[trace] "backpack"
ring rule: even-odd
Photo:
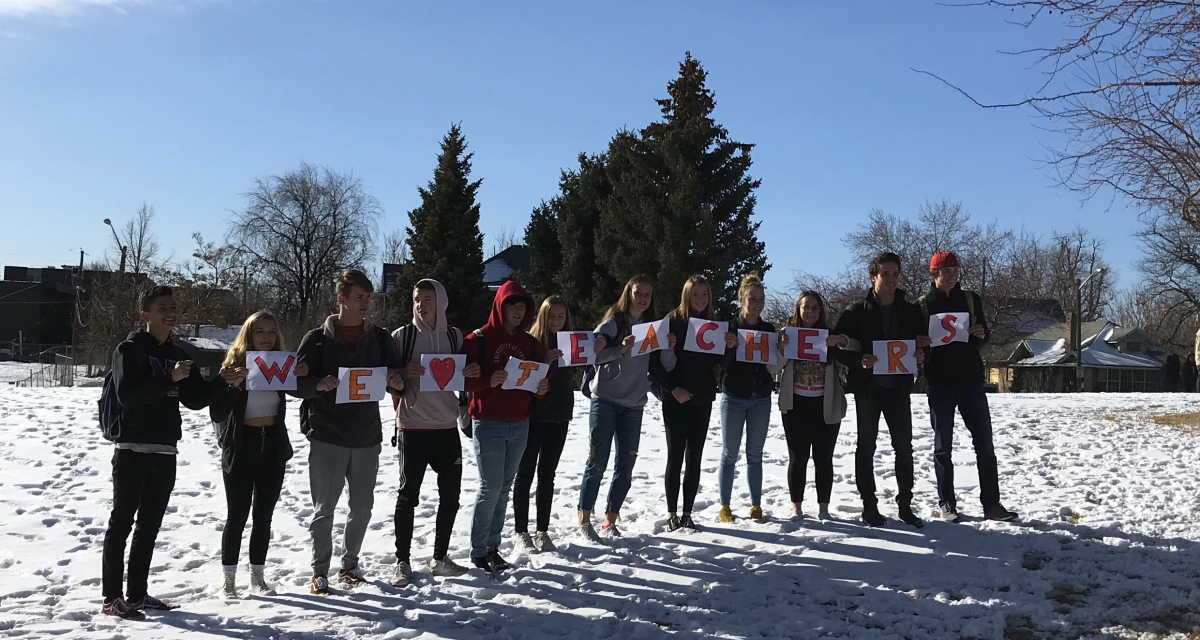
[[[103,380],[101,395],[98,401],[98,419],[103,437],[110,442],[116,442],[120,435],[120,423],[124,412],[117,394],[116,381],[111,366]],[[141,351],[136,342],[128,341],[133,346],[135,359],[140,359]]]
[[[325,338],[325,333],[323,329],[314,330],[315,334],[313,339],[312,358],[308,360],[310,375],[320,371],[323,367],[323,361]],[[301,401],[300,410],[300,428],[301,434],[307,436],[312,430],[309,418],[310,409],[315,398],[307,398]],[[391,336],[383,327],[373,326],[377,342],[380,347],[382,355]]]
[[[631,322],[628,315],[623,314],[616,316],[617,332],[607,343],[620,344],[631,331]],[[580,390],[584,397],[592,399],[590,385],[601,365],[593,365],[585,368]],[[606,349],[608,345],[606,342]]]

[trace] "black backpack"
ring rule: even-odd
[[[120,423],[124,413],[117,394],[116,383],[111,366],[103,380],[101,395],[98,401],[98,419],[103,437],[110,442],[116,442],[120,435]],[[136,342],[129,341],[134,351],[135,359],[140,359],[141,351]],[[121,357],[118,351],[118,357]]]

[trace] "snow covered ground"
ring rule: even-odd
[[[100,438],[94,415],[99,389],[6,389],[0,408],[0,499],[7,517],[0,519],[0,635],[13,637],[126,638],[641,638],[676,637],[779,638],[1186,638],[1200,625],[1200,541],[1197,434],[1152,423],[1147,416],[1197,410],[1196,395],[999,395],[991,397],[1005,504],[1025,516],[1019,525],[981,521],[972,454],[963,429],[957,471],[965,524],[930,523],[921,531],[894,522],[876,531],[860,526],[853,482],[854,410],[843,424],[836,457],[835,522],[792,521],[785,483],[786,446],[776,413],[767,445],[764,506],[770,522],[715,523],[719,428],[713,419],[698,506],[700,533],[665,533],[661,477],[665,452],[658,404],[649,405],[634,486],[624,512],[627,538],[610,548],[585,543],[574,534],[575,502],[586,451],[585,403],[581,398],[560,468],[552,533],[559,540],[560,552],[517,558],[509,578],[497,584],[475,569],[462,578],[436,579],[419,572],[413,586],[397,590],[384,582],[394,560],[392,513],[397,483],[395,451],[386,448],[363,565],[375,582],[351,592],[319,597],[307,594],[309,551],[306,445],[300,435],[276,517],[267,574],[281,595],[224,603],[215,597],[225,505],[214,438],[205,413],[188,413],[175,494],[161,532],[151,577],[151,592],[184,605],[178,612],[151,612],[148,621],[124,622],[100,615],[100,551],[110,499],[110,447]],[[935,505],[932,439],[922,398],[916,397],[917,500],[920,512],[930,516]],[[413,555],[419,566],[431,553],[436,489],[430,472],[418,513]],[[452,555],[464,564],[476,470],[468,453]],[[893,515],[894,482],[886,437],[881,435],[877,466],[884,515]],[[748,494],[739,476],[734,501],[735,514],[748,512]],[[340,540],[344,509],[334,532]]]

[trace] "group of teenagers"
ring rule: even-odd
[[[511,492],[516,552],[530,554],[555,550],[550,531],[555,475],[574,411],[576,376],[558,366],[557,332],[571,329],[569,306],[557,295],[538,304],[516,281],[506,282],[497,290],[486,325],[468,333],[447,324],[447,292],[437,280],[423,279],[414,286],[412,322],[390,333],[367,320],[374,285],[361,271],[350,269],[335,282],[339,312],[305,335],[296,351],[296,391],[248,391],[246,353],[287,349],[277,319],[263,310],[246,318],[217,375],[207,381],[171,335],[178,314],[170,288],[154,287],[141,298],[142,328],[130,334],[114,353],[111,380],[121,410],[113,460],[113,504],[103,550],[103,613],[128,619],[176,606],[146,594],[152,550],[175,483],[177,444],[182,436],[180,407],[209,410],[219,444],[228,513],[222,536],[222,598],[238,598],[236,575],[244,529],[252,517],[249,540],[250,594],[274,595],[264,576],[271,521],[293,450],[284,420],[287,394],[300,399],[300,428],[308,440],[313,595],[330,592],[334,511],[345,488],[350,511],[344,528],[337,582],[350,588],[368,581],[358,559],[371,515],[384,436],[378,404],[336,402],[339,368],[384,367],[397,418],[392,443],[398,448],[399,490],[394,516],[397,560],[388,582],[403,587],[412,581],[411,545],[416,507],[427,468],[437,474],[438,500],[433,553],[426,569],[434,576],[459,576],[469,571],[449,557],[452,528],[459,508],[462,462],[461,430],[471,440],[479,476],[470,533],[470,563],[494,576],[511,567],[499,552]],[[739,312],[729,320],[723,356],[687,350],[684,339],[691,318],[714,319],[713,293],[703,277],[693,276],[684,283],[679,304],[667,315],[671,329],[666,350],[634,354],[633,325],[655,320],[654,284],[646,277],[632,277],[594,331],[595,362],[584,377],[583,394],[590,399],[588,454],[577,502],[579,535],[596,544],[620,536],[620,511],[632,484],[648,394],[661,398],[667,455],[665,474],[666,530],[699,529],[692,514],[700,482],[702,453],[718,392],[722,446],[718,477],[720,522],[734,522],[732,486],[744,441],[751,520],[762,520],[762,461],[775,389],[789,453],[788,484],[794,517],[802,518],[808,461],[814,462],[818,518],[830,518],[834,452],[849,393],[855,396],[857,427],[855,477],[865,525],[885,526],[876,495],[874,459],[881,415],[886,422],[895,459],[897,516],[912,527],[925,525],[912,508],[914,472],[910,402],[914,375],[875,375],[871,344],[878,340],[914,340],[927,384],[941,519],[959,522],[952,458],[954,413],[957,408],[974,444],[984,518],[1008,521],[1018,516],[1002,506],[980,347],[989,338],[979,296],[958,286],[960,264],[953,253],[939,251],[930,261],[931,290],[914,304],[899,287],[901,260],[896,254],[882,253],[867,266],[872,287],[829,328],[824,299],[815,291],[801,292],[786,326],[828,329],[826,362],[785,359],[786,333],[781,333],[775,365],[740,361],[735,356],[739,329],[775,333],[778,328],[761,317],[766,304],[763,283],[755,273],[742,278],[738,291]],[[465,354],[465,393],[421,388],[423,354]],[[931,348],[927,327],[931,314],[970,313],[969,340]],[[550,371],[534,392],[504,388],[508,359],[550,363]],[[599,532],[593,523],[593,511],[615,446],[615,460]],[[529,533],[529,501],[536,478],[535,531]],[[126,591],[124,587],[125,547],[131,532]]]

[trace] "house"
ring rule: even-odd
[[[185,324],[176,326],[174,337],[184,351],[188,353],[196,366],[200,367],[205,379],[212,379],[218,372],[225,355],[234,342],[242,325],[232,325],[226,328],[210,325],[191,325]]]
[[[107,271],[87,270],[80,276],[78,267],[67,265],[62,267],[31,268],[20,266],[4,266],[4,278],[0,282],[0,343],[12,342],[14,352],[37,352],[52,347],[64,347],[71,344],[75,318],[76,286],[82,286],[81,297],[84,302],[93,283],[110,281],[116,275]]]
[[[1160,390],[1162,382],[1162,369],[1169,351],[1154,343],[1141,329],[1122,327],[1110,320],[1081,323],[1082,344],[1081,369],[1083,373],[1083,391],[1110,392],[1151,392]],[[1068,324],[1060,323],[1034,333],[1022,339],[1004,364],[989,366],[988,377],[1004,391],[1023,392],[1059,392],[1075,390],[1077,358],[1068,343]]]
[[[503,283],[513,279],[514,273],[528,270],[530,266],[530,249],[525,245],[512,245],[484,261],[484,284],[493,292],[497,291]]]

